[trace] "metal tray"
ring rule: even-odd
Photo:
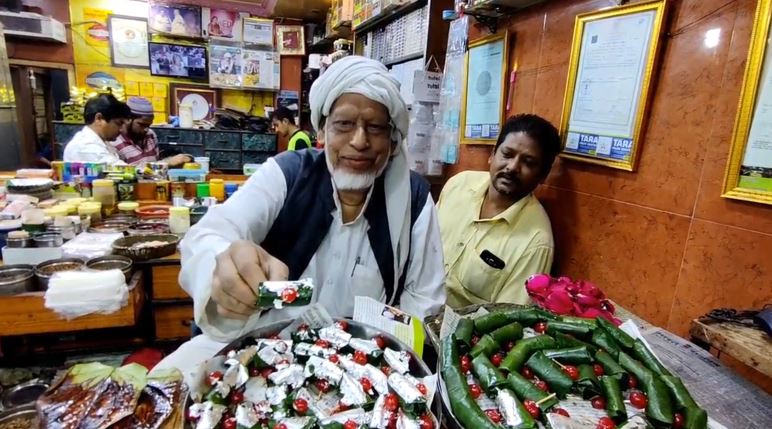
[[[0,412],[0,424],[8,423],[18,418],[28,418],[33,419],[33,425],[28,427],[31,429],[36,429],[40,426],[37,422],[37,412],[33,404],[28,406],[20,407]]]
[[[49,384],[37,379],[34,379],[10,388],[5,391],[2,396],[2,404],[5,409],[13,409],[17,407],[25,406],[30,404],[34,406],[35,401],[49,388]]]
[[[420,378],[433,374],[428,366],[415,353],[412,349],[393,336],[368,325],[348,319],[334,319],[337,320],[345,320],[349,326],[348,332],[357,338],[373,338],[379,334],[384,338],[387,346],[398,351],[405,351],[410,354],[410,373]],[[232,350],[238,350],[249,345],[254,345],[256,339],[269,337],[278,333],[291,324],[295,320],[286,320],[273,323],[259,328],[235,340],[219,351],[215,356],[225,355]],[[443,408],[438,404],[442,402],[437,391],[432,404],[431,412],[435,420],[435,428],[440,428],[441,413]],[[185,400],[185,411],[192,404],[192,400],[188,394]],[[184,429],[194,429],[193,425],[186,421]]]

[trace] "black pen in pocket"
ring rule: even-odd
[[[352,269],[351,276],[352,278],[355,272],[356,267],[360,264],[361,258],[360,256],[357,256],[355,263]]]
[[[488,265],[495,269],[501,270],[505,268],[505,262],[501,259],[488,250],[483,250],[479,257]]]

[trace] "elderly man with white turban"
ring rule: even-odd
[[[333,317],[352,317],[356,295],[369,297],[420,317],[437,312],[445,302],[443,257],[436,213],[427,181],[409,170],[404,142],[408,127],[408,113],[397,82],[380,62],[352,55],[333,64],[310,88],[311,120],[325,146],[323,151],[313,149],[283,153],[268,160],[225,204],[214,207],[187,234],[181,245],[182,261],[181,284],[194,300],[195,321],[206,335],[195,338],[181,349],[209,347],[203,354],[213,355],[224,344],[213,341],[229,341],[259,327],[276,321],[298,317],[306,308],[263,309],[256,307],[256,294],[261,281],[312,278],[316,285],[311,303],[323,305]]]

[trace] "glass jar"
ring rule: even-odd
[[[135,189],[137,181],[134,175],[125,174],[117,183],[118,201],[132,201],[136,200]]]
[[[90,217],[90,224],[93,224],[102,220],[101,209],[101,203],[94,202],[90,202],[81,204],[78,209],[78,213],[81,217],[82,220],[85,217]]]
[[[112,180],[104,179],[99,179],[92,182],[92,191],[94,200],[101,203],[101,207],[103,215],[108,216],[112,214],[115,208],[117,198],[115,184]]]
[[[169,224],[170,232],[174,234],[184,234],[189,230],[190,226],[190,212],[188,207],[171,207],[169,210]]]

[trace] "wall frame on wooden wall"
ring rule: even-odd
[[[463,88],[459,131],[461,144],[495,144],[505,113],[507,74],[509,54],[509,37],[506,31],[500,34],[493,35],[469,42],[465,62],[464,88]]]
[[[196,85],[177,83],[169,83],[169,107],[170,115],[177,116],[179,104],[184,101],[190,103],[192,106],[194,120],[210,120],[214,119],[214,110],[222,105],[221,94],[221,90],[202,85]],[[203,110],[206,104],[206,111]]]
[[[144,68],[149,69],[148,34],[147,19],[129,16],[113,15],[108,16],[108,28],[110,36],[109,40],[112,66],[117,67]]]
[[[655,0],[582,14],[576,17],[560,130],[563,142],[561,157],[629,171],[635,170],[642,145],[643,130],[648,111],[654,72],[657,66],[668,0]]]
[[[724,180],[722,197],[768,204],[772,204],[772,40],[772,0],[760,0],[757,7],[743,83]]]

